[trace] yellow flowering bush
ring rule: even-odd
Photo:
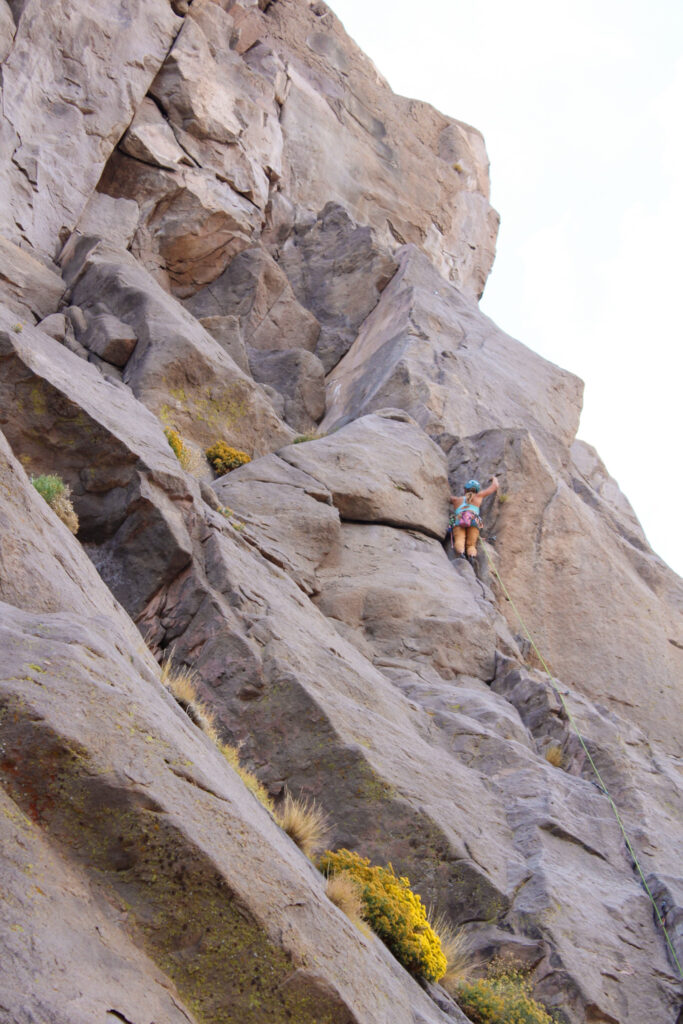
[[[400,963],[411,973],[437,982],[446,972],[447,962],[438,937],[429,924],[425,909],[419,896],[411,890],[409,879],[395,875],[392,867],[371,866],[369,859],[347,850],[343,849],[335,852],[327,851],[320,859],[320,868],[328,877],[346,872],[358,883],[363,907],[363,916]]]
[[[218,441],[205,451],[207,459],[218,476],[223,475],[231,470],[251,461],[250,456],[246,453],[228,445],[225,441]]]
[[[474,1024],[553,1024],[553,1020],[544,1009],[531,995],[531,984],[528,978],[518,970],[510,969],[490,973],[488,977],[470,982],[464,982],[457,986],[455,993],[459,1005]]]
[[[166,428],[164,432],[170,446],[181,465],[185,469],[189,459],[189,453],[181,437],[178,432],[170,428]]]

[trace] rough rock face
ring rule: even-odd
[[[134,0],[129,4],[113,3],[101,11],[86,0],[46,5],[40,0],[29,0],[17,6],[19,17],[12,45],[3,63],[2,88],[3,105],[2,126],[3,151],[11,155],[11,160],[3,161],[1,232],[17,244],[26,241],[40,253],[54,258],[75,225],[97,183],[105,163],[150,85],[182,23],[167,0]]]
[[[491,430],[453,446],[448,457],[452,478],[463,482],[468,476],[496,472],[506,499],[488,518],[495,537],[499,572],[514,588],[514,601],[556,675],[651,732],[674,755],[679,748],[683,650],[678,646],[683,605],[683,584],[649,549],[629,507],[620,494],[614,510],[607,499],[616,485],[600,472],[599,463],[585,463],[591,452],[574,447],[584,471],[571,462],[566,473],[558,475],[527,432]],[[513,630],[520,631],[511,608],[507,616]]]
[[[315,313],[321,325],[316,351],[328,372],[336,365],[354,341],[361,323],[376,305],[380,293],[397,270],[397,265],[387,250],[379,247],[374,243],[371,229],[354,224],[345,209],[337,204],[328,203],[313,223],[301,225],[287,241],[280,254],[280,260],[301,302]]]
[[[2,710],[3,906],[2,1005],[9,1021],[86,1021],[110,1015],[131,1020],[145,1012],[171,1022],[229,1019],[246,1021],[328,1021],[335,1024],[393,1020],[434,1024],[447,1019],[377,941],[362,936],[324,896],[323,880],[253,798],[221,756],[162,689],[156,665],[123,610],[117,606],[83,553],[35,492],[0,437],[0,472],[3,518],[22,534],[26,586],[5,571],[17,567],[9,534],[2,537]],[[41,572],[41,561],[51,554],[51,579]]]
[[[531,352],[498,329],[469,298],[443,280],[428,259],[411,245],[399,252],[400,269],[384,291],[379,302],[364,322],[353,346],[328,378],[328,409],[321,428],[328,429],[381,407],[392,406],[406,410],[423,428],[447,447],[452,440],[478,432],[483,424],[505,427],[530,426],[544,446],[563,453],[573,440],[577,429],[582,385],[578,379]]]
[[[447,526],[448,485],[446,460],[442,452],[409,417],[400,411],[384,410],[377,414],[363,417],[330,436],[280,450],[280,457],[296,468],[309,474],[327,487],[342,518],[353,521],[364,521],[417,529],[440,539],[444,536]]]
[[[477,973],[497,956],[509,956],[529,970],[535,993],[563,1024],[681,1024],[679,972],[626,851],[605,786],[616,806],[680,962],[683,958],[683,819],[679,756],[683,589],[649,547],[631,508],[593,449],[576,439],[582,384],[498,330],[475,305],[492,261],[497,218],[488,204],[488,163],[480,134],[420,103],[396,97],[319,0],[117,0],[103,9],[86,1],[0,0],[3,165],[0,171],[0,805],[0,1016],[13,1024],[84,1024],[103,1019],[211,1024],[435,1024],[468,1020],[441,985],[417,985],[377,939],[360,932],[325,896],[324,881],[159,682],[158,660],[188,668],[219,729],[278,803],[286,792],[317,800],[331,820],[330,846],[345,846],[408,875],[427,905],[463,931]],[[443,543],[451,494],[496,472],[502,490],[483,505],[487,551],[473,568]],[[75,539],[31,486],[26,474],[57,473],[70,488],[81,526]],[[202,451],[219,439],[253,459],[215,481]],[[494,572],[498,570],[555,676],[549,682]]]
[[[92,246],[86,237],[76,247],[64,264],[72,301],[86,311],[116,315],[132,328],[138,340],[125,366],[123,378],[133,392],[169,426],[182,431],[186,436],[204,446],[227,437],[238,445],[260,453],[288,439],[292,434],[278,418],[266,396],[236,364],[223,348],[176,302],[172,299],[128,253],[111,249],[105,242]]]

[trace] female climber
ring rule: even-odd
[[[481,505],[484,499],[498,490],[499,482],[496,477],[492,476],[490,485],[483,490],[478,480],[469,480],[465,486],[465,495],[461,496],[451,495],[450,500],[453,507],[449,519],[449,529],[452,541],[457,557],[462,558],[467,558],[473,566],[477,555],[477,543],[480,531],[483,525],[480,514]]]

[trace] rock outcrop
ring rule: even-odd
[[[633,511],[593,449],[576,439],[582,383],[503,333],[476,306],[492,262],[498,217],[488,204],[488,161],[479,132],[420,103],[396,96],[319,0],[119,0],[101,11],[85,1],[0,0],[3,165],[0,172],[0,770],[0,1016],[10,1024],[105,1020],[262,1024],[468,1024],[454,989],[414,981],[373,934],[360,931],[325,895],[325,882],[221,754],[228,742],[279,807],[287,794],[316,801],[329,818],[331,848],[346,847],[406,874],[431,911],[462,931],[475,975],[500,956],[524,965],[539,998],[562,1024],[680,1024],[683,902],[680,755],[683,584],[650,549]],[[486,543],[474,568],[444,544],[451,495],[495,472],[502,488],[483,505]],[[161,685],[159,660],[187,670],[216,727],[213,737],[199,728]],[[74,538],[28,479],[57,473],[69,488],[81,527]],[[219,440],[238,467],[215,479],[203,452]],[[612,811],[615,806],[672,945],[668,946]],[[517,610],[554,675],[546,678]]]

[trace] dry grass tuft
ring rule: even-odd
[[[323,810],[313,801],[297,799],[287,792],[282,808],[276,813],[276,820],[279,825],[299,847],[306,856],[312,859],[324,849],[330,829],[328,819]]]
[[[161,681],[190,718],[216,745],[220,747],[220,739],[215,717],[212,711],[202,702],[197,693],[196,673],[192,669],[185,667],[174,668],[172,660],[169,656],[161,665]]]
[[[168,656],[161,665],[161,681],[190,718],[213,742],[240,777],[247,788],[269,812],[276,819],[276,814],[273,802],[266,789],[254,773],[241,765],[238,748],[221,740],[214,713],[202,702],[197,693],[196,673],[190,668],[173,666],[172,659]]]
[[[241,765],[239,758],[239,748],[226,743],[218,743],[221,752],[231,766],[237,773],[250,791],[269,812],[277,820],[274,804],[265,787],[253,772]]]
[[[562,768],[564,761],[563,751],[561,747],[557,745],[550,745],[545,752],[545,758],[553,767]]]
[[[468,980],[476,964],[472,959],[469,942],[465,933],[462,928],[455,928],[443,913],[435,914],[430,910],[427,916],[430,924],[440,941],[442,951],[447,961],[446,972],[440,980],[440,984],[444,986],[448,991],[453,991],[457,985]]]
[[[360,886],[346,871],[328,877],[326,881],[326,892],[328,899],[338,907],[360,931],[367,935],[372,934],[372,930],[364,919],[363,914],[363,905]]]

